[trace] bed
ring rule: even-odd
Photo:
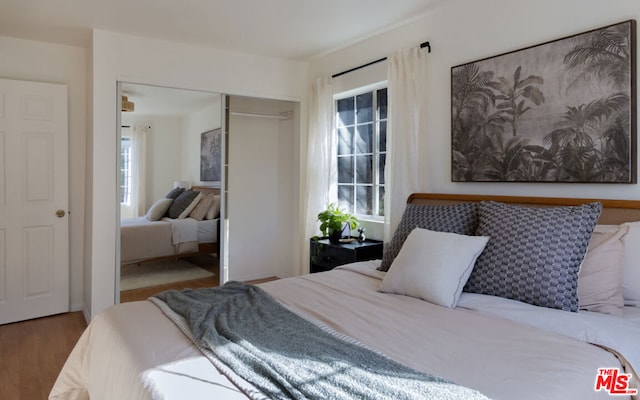
[[[510,399],[602,399],[619,390],[615,398],[634,398],[639,384],[636,372],[640,366],[640,294],[640,273],[633,262],[640,239],[635,221],[640,221],[640,201],[628,201],[577,199],[414,194],[382,260],[354,263],[325,272],[267,282],[248,289],[268,294],[287,310],[340,339],[421,374],[429,374],[474,393],[471,398]],[[192,340],[186,317],[169,307],[171,294],[159,300],[118,304],[93,319],[70,355],[51,392],[49,399],[238,399],[271,397],[260,391],[224,362],[223,346],[215,351],[203,349],[197,339]],[[617,296],[606,293],[582,293],[579,310],[571,311],[572,302],[539,306],[524,297],[522,301],[473,289],[474,275],[496,248],[487,247],[501,235],[486,236],[486,228],[496,221],[491,213],[505,208],[511,225],[521,227],[521,237],[533,223],[519,213],[551,213],[551,230],[563,225],[563,218],[593,219],[591,228],[577,235],[588,235],[588,250],[578,262],[581,274],[595,260],[594,279],[599,282],[608,281],[607,275],[617,275]],[[475,237],[413,224],[417,215],[439,224],[459,219],[458,211],[470,204],[481,210]],[[431,277],[416,287],[413,264],[426,259],[420,251],[429,249],[430,261],[424,267]],[[293,360],[314,361],[310,343],[308,351],[278,350]],[[462,253],[470,253],[466,260],[472,270],[450,275]],[[450,244],[456,245],[444,260],[452,268],[430,269]],[[281,336],[294,343],[297,332],[287,332],[281,323],[275,325],[276,334],[262,336]],[[412,252],[416,234],[432,235],[433,244],[420,243],[417,253]],[[557,234],[563,247],[581,240]],[[215,320],[232,320],[235,314],[216,314]],[[380,379],[387,379],[385,371],[375,371]],[[436,288],[424,288],[434,281],[439,282]],[[141,327],[154,335],[140,335]],[[404,395],[395,398],[430,398]],[[359,398],[385,398],[374,394]],[[468,239],[473,245],[458,246]],[[545,242],[541,249],[555,246]],[[404,235],[399,246],[395,240]],[[315,377],[320,381],[332,377]],[[391,263],[386,272],[382,266]]]
[[[121,219],[121,245],[121,265],[136,264],[160,259],[205,254],[218,253],[219,247],[218,235],[220,229],[219,212],[220,202],[219,198],[220,192],[219,188],[204,186],[192,186],[190,193],[183,191],[171,191],[167,196],[175,196],[160,199],[154,203],[145,216]],[[180,195],[184,196],[185,201],[184,208],[176,208],[173,214],[174,219],[167,216],[174,204],[182,200]],[[187,194],[194,194],[190,198]],[[209,211],[210,217],[206,218]]]

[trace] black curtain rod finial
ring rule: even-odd
[[[424,48],[426,47],[428,52],[431,53],[431,47],[429,41],[426,41],[420,44],[420,48]]]

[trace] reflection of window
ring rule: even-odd
[[[339,207],[357,215],[372,216],[384,216],[384,172],[386,156],[387,98],[387,88],[381,88],[361,93],[350,97],[337,98],[336,103],[338,144],[337,155],[338,181],[338,197]]]
[[[131,198],[131,177],[132,179],[131,170],[132,155],[131,148],[131,140],[127,137],[121,137],[121,159],[120,157],[121,178],[120,186],[121,192],[121,203],[130,204]]]

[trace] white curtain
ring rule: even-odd
[[[325,208],[329,203],[337,201],[337,188],[331,183],[337,180],[337,163],[335,155],[337,143],[337,139],[334,134],[334,120],[332,79],[328,77],[316,78],[312,85],[309,113],[309,128],[307,146],[306,178],[304,183],[305,195],[302,209],[303,215],[303,244],[301,248],[306,249],[303,253],[303,265],[308,265],[309,238],[319,233],[317,222],[317,214]]]
[[[336,180],[337,172],[337,163],[334,156],[337,140],[334,134],[333,92],[332,81],[330,77],[316,78],[312,85],[309,115],[309,131],[307,147],[306,195],[304,208],[305,212],[305,237],[308,238],[318,233],[317,214],[325,208],[328,204],[337,200],[337,189],[331,183]]]
[[[425,118],[426,78],[426,53],[417,47],[402,50],[388,57],[388,105],[387,155],[385,173],[385,230],[384,241],[389,242],[402,216],[408,196],[415,192],[426,192],[430,190],[426,168],[427,148],[426,150],[427,136]]]
[[[150,128],[144,126],[132,126],[129,132],[126,136],[130,139],[131,157],[130,172],[131,176],[130,185],[130,200],[128,204],[122,204],[121,213],[122,218],[142,216],[146,214],[146,147],[146,137]]]

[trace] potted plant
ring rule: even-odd
[[[359,224],[359,220],[353,215],[339,209],[334,203],[328,205],[326,209],[318,214],[318,221],[321,223],[320,230],[324,236],[329,237],[329,240],[335,242],[339,241],[346,226],[349,226],[351,230],[357,228]]]

